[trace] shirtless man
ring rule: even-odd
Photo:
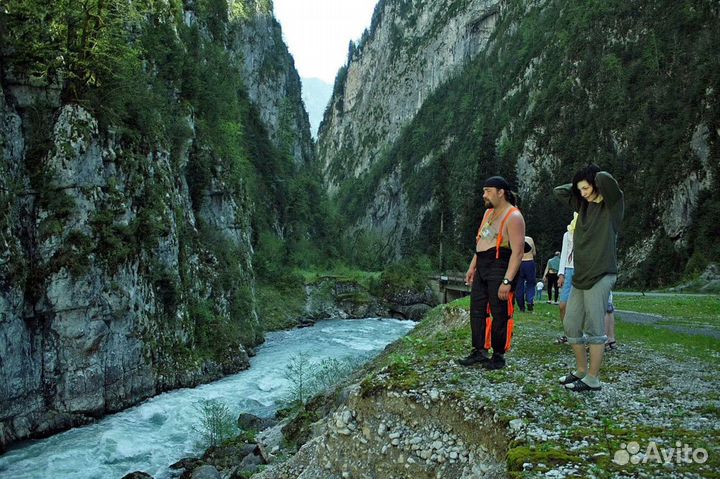
[[[465,277],[466,284],[472,284],[471,295],[471,309],[472,352],[466,357],[458,361],[461,365],[468,366],[480,364],[487,369],[502,369],[505,365],[504,353],[510,347],[513,324],[513,293],[517,275],[524,251],[525,235],[525,224],[523,216],[515,206],[516,200],[515,196],[506,180],[498,175],[486,180],[483,190],[483,199],[487,209],[485,213],[476,237],[476,250]],[[493,318],[487,316],[488,304]],[[488,352],[491,346],[493,350],[492,358]]]

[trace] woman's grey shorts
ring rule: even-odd
[[[608,274],[597,281],[590,289],[584,290],[573,287],[567,306],[566,314],[563,322],[566,335],[570,344],[604,344],[606,341],[604,317],[607,309],[610,292],[615,284],[617,276],[613,274]]]

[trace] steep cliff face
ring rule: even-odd
[[[416,2],[396,0],[379,3],[371,30],[365,35],[336,80],[335,93],[321,129],[318,148],[333,193],[358,231],[373,231],[391,258],[420,252],[436,257],[441,243],[444,251],[443,266],[464,267],[482,206],[480,186],[484,178],[498,173],[507,176],[519,191],[529,233],[538,240],[543,259],[558,247],[571,212],[553,198],[552,187],[569,181],[575,170],[592,161],[615,174],[626,194],[627,214],[619,244],[622,261],[622,280],[650,286],[667,283],[720,257],[720,250],[702,239],[718,229],[709,212],[718,210],[709,193],[718,183],[720,138],[718,61],[711,44],[720,31],[720,13],[715,2],[700,0],[681,8],[669,1],[649,0],[631,8],[619,1],[595,2],[583,9],[565,0],[480,2],[442,1]]]
[[[263,340],[255,306],[251,235],[256,190],[247,186],[263,174],[252,169],[252,162],[271,162],[281,147],[299,165],[312,161],[310,131],[300,97],[299,80],[266,2],[234,2],[209,15],[207,1],[181,6],[171,2],[148,6],[146,19],[154,28],[133,25],[134,40],[150,43],[160,37],[162,45],[136,58],[148,68],[132,70],[147,83],[156,82],[147,97],[122,99],[132,107],[122,111],[109,92],[99,109],[92,94],[104,92],[94,84],[83,97],[69,91],[62,68],[42,79],[19,56],[17,43],[3,49],[0,89],[0,229],[0,448],[15,441],[49,434],[124,408],[167,389],[195,385],[247,367],[252,348]],[[247,96],[234,88],[226,88],[212,77],[221,68],[252,86]],[[261,63],[243,62],[251,50],[241,32],[252,32],[256,41],[270,46],[254,53]],[[241,142],[231,135],[238,130],[252,131],[255,143]],[[201,98],[208,85],[228,98]],[[228,129],[224,137],[213,136],[215,124]],[[262,71],[262,62],[275,62],[272,73]],[[159,61],[169,51],[195,58],[174,57]],[[157,136],[147,125],[158,116]],[[268,40],[257,25],[270,25]],[[260,78],[270,79],[259,93]],[[258,144],[269,154],[258,156]],[[118,80],[131,84],[132,77]]]
[[[485,47],[496,22],[499,11],[497,0],[436,0],[423,2],[415,0],[390,0],[379,2],[373,16],[373,22],[358,46],[349,56],[348,63],[336,81],[336,88],[319,132],[319,159],[326,169],[326,175],[331,192],[337,192],[338,187],[346,181],[368,173],[369,168],[378,160],[383,149],[397,140],[402,128],[409,123],[430,95]]]
[[[290,154],[295,161],[301,164],[309,163],[314,157],[314,152],[308,116],[302,102],[298,100],[297,95],[301,90],[301,79],[294,67],[294,61],[283,42],[280,26],[268,8],[267,2],[258,1],[252,6],[253,12],[247,20],[236,24],[231,37],[231,49],[238,54],[245,84],[250,98],[257,107],[264,124],[275,147],[282,151]]]

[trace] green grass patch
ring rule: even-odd
[[[383,390],[407,390],[416,388],[421,384],[423,371],[433,371],[443,363],[466,354],[470,341],[470,335],[469,328],[445,329],[441,326],[439,331],[436,330],[443,314],[442,308],[435,308],[429,314],[415,329],[412,333],[395,342],[391,347],[391,352],[378,358],[372,366],[372,370],[377,372],[369,374],[361,383],[362,394],[368,396]],[[450,382],[462,383],[462,375],[456,373]]]
[[[325,279],[329,278],[343,282],[354,282],[362,286],[368,290],[373,280],[377,280],[380,276],[382,272],[377,272],[363,271],[340,265],[330,269],[306,270],[296,270],[296,273],[302,277],[306,284],[312,284],[320,282]]]
[[[470,310],[469,309],[470,307],[470,296],[466,296],[464,297],[456,300],[450,303],[451,305]]]
[[[418,357],[411,351],[404,350],[393,352],[384,358],[381,364],[380,372],[374,372],[364,378],[361,382],[361,394],[365,397],[371,396],[381,391],[394,390],[407,390],[417,388],[421,383],[421,378],[418,372]]]
[[[683,295],[661,296],[630,296],[615,294],[613,298],[614,305],[618,309],[658,315],[668,318],[678,318],[711,325],[720,326],[720,296]]]
[[[276,331],[290,328],[296,325],[294,319],[302,315],[305,307],[305,293],[304,288],[300,287],[294,288],[278,289],[273,286],[264,284],[257,284],[256,289],[256,306],[261,325],[264,331]]]
[[[642,343],[644,347],[665,353],[672,357],[676,357],[680,359],[684,357],[693,357],[708,362],[716,362],[720,351],[720,340],[707,336],[686,334],[681,332],[671,331],[656,325],[637,324],[629,323],[618,320],[616,324],[616,336],[619,342],[627,342],[634,341]]]
[[[544,472],[548,470],[553,466],[571,463],[579,463],[583,460],[578,456],[555,448],[549,445],[541,445],[539,446],[521,446],[509,450],[507,454],[507,461],[508,471],[512,474],[513,472],[522,471],[524,463],[530,463],[536,466],[541,464],[547,467],[535,467],[532,472]]]
[[[690,330],[697,329],[717,330],[720,326],[720,296],[704,295],[630,296],[618,294],[613,297],[617,309],[657,315],[664,319],[652,324],[636,324],[623,321],[623,312],[616,313],[616,335],[619,341],[638,341],[648,348],[659,351],[678,358],[688,356],[700,359],[706,362],[715,362],[720,352],[720,339],[702,334],[692,334]],[[676,329],[672,327],[679,327],[683,329]]]

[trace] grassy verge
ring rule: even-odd
[[[707,362],[717,361],[720,356],[720,340],[714,332],[720,331],[720,296],[699,296],[683,295],[661,296],[631,296],[615,295],[614,302],[617,309],[656,315],[663,318],[652,324],[637,324],[624,321],[622,312],[617,312],[616,336],[620,342],[636,341],[650,349],[664,353],[672,357],[681,359],[685,357],[695,358]]]
[[[651,325],[627,323],[622,321],[621,313],[618,313],[618,319],[616,323],[616,335],[619,343],[632,341],[641,344],[645,347],[668,355],[675,358],[694,358],[709,363],[716,362],[720,356],[720,340],[708,336],[689,334],[679,331],[665,329],[660,325]]]
[[[686,295],[658,296],[627,296],[618,294],[613,297],[614,305],[618,309],[659,315],[676,323],[699,325],[720,328],[720,295]]]
[[[508,442],[506,461],[510,477],[621,477],[717,477],[720,469],[720,381],[714,376],[720,344],[717,340],[679,333],[670,335],[659,327],[618,322],[617,333],[620,349],[606,355],[601,372],[602,392],[578,395],[557,385],[557,378],[572,369],[575,360],[569,347],[554,344],[553,340],[561,331],[558,306],[538,304],[534,313],[517,313],[512,350],[508,354],[508,368],[497,371],[461,367],[454,362],[469,351],[470,337],[466,314],[452,313],[468,309],[470,301],[466,298],[434,310],[405,338],[397,342],[373,363],[372,370],[361,383],[362,393],[370,398],[377,392],[390,390],[410,394],[437,389],[445,397],[453,398],[461,410],[490,410],[507,425]],[[618,464],[613,461],[632,443],[638,443],[641,453],[646,453],[652,445],[666,452],[680,444],[708,451],[705,463],[658,462],[652,456],[645,462]],[[663,298],[657,298],[655,314],[680,313],[683,309],[669,298],[667,307],[662,306]],[[708,298],[708,308],[702,305],[691,314],[712,316],[714,303]]]
[[[372,281],[380,277],[381,272],[370,272],[357,270],[342,266],[339,266],[331,270],[296,270],[297,274],[301,275],[306,284],[316,283],[325,278],[333,278],[342,281],[348,281],[357,283],[368,290]]]
[[[264,331],[274,331],[292,328],[296,325],[295,318],[298,318],[304,310],[306,301],[304,288],[301,284],[291,287],[278,288],[274,286],[265,284],[257,284],[256,289],[256,301],[258,315]]]
[[[307,295],[305,289],[305,285],[316,285],[327,279],[331,280],[327,291],[323,292],[330,301],[333,297],[331,290],[332,282],[343,283],[354,283],[360,286],[361,290],[338,295],[337,299],[352,301],[359,303],[367,302],[371,300],[367,293],[372,283],[380,277],[380,273],[360,271],[344,267],[338,267],[331,270],[295,270],[289,273],[282,284],[275,284],[259,281],[256,286],[257,311],[264,331],[273,331],[291,328],[297,325],[296,319],[303,316],[306,312]]]

